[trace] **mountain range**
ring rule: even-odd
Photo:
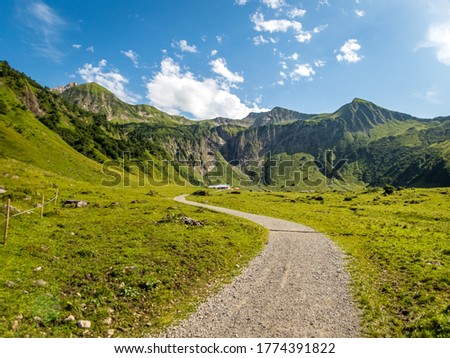
[[[133,105],[123,102],[110,91],[95,83],[79,84],[73,83],[50,91],[2,61],[0,65],[0,157],[13,158],[47,170],[56,170],[68,175],[94,168],[94,162],[114,161],[126,170],[136,170],[135,163],[152,163],[151,166],[136,166],[150,177],[158,178],[171,175],[169,181],[174,181],[174,174],[194,184],[211,184],[227,182],[233,185],[257,187],[261,189],[300,190],[307,188],[329,188],[334,189],[384,185],[429,187],[450,185],[450,117],[425,119],[383,108],[371,102],[357,98],[332,113],[306,114],[278,107],[263,113],[251,113],[243,119],[218,118],[195,121],[165,113],[149,105]],[[71,172],[61,164],[62,157],[71,158]],[[44,149],[40,139],[53,138],[45,144],[51,148]],[[37,147],[42,155],[37,155]]]

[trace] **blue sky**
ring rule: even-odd
[[[95,81],[108,88],[126,102],[151,104],[164,111],[197,119],[218,117],[243,118],[250,111],[260,111],[279,106],[307,113],[331,112],[356,97],[367,99],[387,108],[427,118],[450,114],[450,0],[233,0],[98,0],[94,1],[70,0],[8,0],[3,2],[0,17],[0,57],[45,86],[54,87],[73,81],[80,83]]]

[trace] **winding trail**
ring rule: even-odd
[[[321,234],[306,226],[287,221],[189,201],[184,194],[175,198],[177,202],[205,208],[247,219],[261,225],[270,230],[269,241],[263,251],[235,279],[201,305],[195,313],[178,326],[167,329],[165,337],[348,337],[357,337],[359,332],[359,315],[349,291],[349,276],[344,267],[345,257],[332,241]]]

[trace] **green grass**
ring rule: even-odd
[[[0,160],[0,184],[8,190],[0,199],[0,205],[4,204],[9,194],[13,197],[12,205],[24,211],[39,202],[42,194],[52,199],[55,189],[52,184],[58,184],[60,201],[57,205],[49,204],[42,220],[37,213],[11,218],[7,246],[0,246],[0,337],[107,337],[109,329],[114,329],[116,337],[139,337],[158,334],[162,330],[195,310],[196,305],[234,276],[262,249],[268,233],[259,226],[242,220],[179,204],[172,200],[173,196],[195,189],[171,186],[159,188],[118,187],[112,188],[71,180],[13,160]],[[90,203],[87,208],[70,209],[62,206],[63,199],[83,199]],[[187,226],[176,219],[181,214],[206,222],[204,226]],[[93,326],[87,330],[78,328],[75,322],[64,322],[71,314],[78,320],[90,320]],[[0,224],[4,219],[4,209],[0,209]],[[103,319],[112,318],[111,325],[104,324]],[[47,284],[42,288],[37,280],[44,280]],[[3,223],[0,228],[3,234]]]
[[[334,193],[256,193],[244,192],[240,195],[230,195],[226,192],[213,192],[207,197],[190,197],[197,201],[290,220],[308,225],[326,234],[338,244],[348,256],[348,269],[351,275],[354,295],[363,312],[362,325],[364,337],[450,337],[450,189],[405,189],[384,197],[382,189],[362,192]]]

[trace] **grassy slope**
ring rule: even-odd
[[[208,203],[281,218],[303,223],[329,235],[349,256],[348,267],[351,273],[355,296],[363,311],[363,328],[365,336],[376,337],[450,337],[450,308],[449,304],[450,290],[450,191],[446,189],[407,189],[388,196],[382,195],[382,190],[369,192],[305,194],[283,193],[250,193],[244,192],[240,195],[229,195],[225,192],[218,192],[206,198]],[[198,201],[205,201],[205,197],[196,199]]]

